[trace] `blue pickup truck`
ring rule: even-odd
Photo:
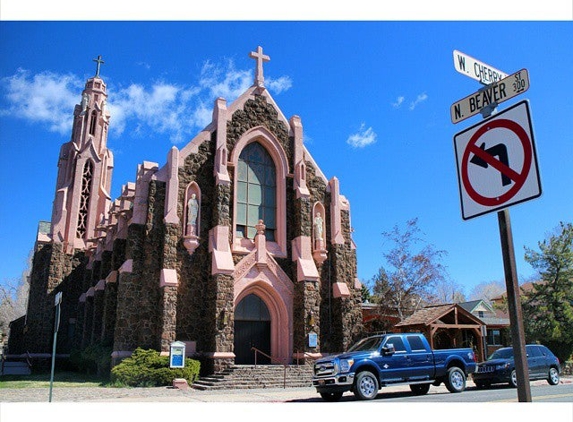
[[[411,391],[418,396],[428,393],[431,384],[437,386],[443,382],[449,391],[453,393],[465,391],[467,376],[476,371],[476,359],[472,348],[432,350],[425,336],[420,333],[394,333],[368,337],[358,342],[345,353],[320,359],[314,363],[313,385],[325,401],[338,401],[344,393],[351,390],[358,399],[367,400],[375,398],[380,388],[384,386],[401,384],[410,385]]]

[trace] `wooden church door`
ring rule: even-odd
[[[236,308],[234,325],[235,329],[234,336],[234,342],[235,364],[255,364],[255,352],[250,349],[254,347],[268,355],[271,356],[271,346],[270,342],[271,326],[270,314],[266,305],[258,296],[251,294],[241,300]],[[269,358],[259,353],[257,359],[257,364],[267,364],[271,363]]]

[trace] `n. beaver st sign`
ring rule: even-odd
[[[451,119],[454,124],[458,123],[481,112],[486,107],[499,104],[525,92],[529,89],[529,78],[527,69],[523,69],[507,77],[482,88],[476,92],[454,103],[450,108]]]
[[[502,209],[541,196],[541,187],[528,101],[524,100],[497,114],[455,135],[454,141],[462,214],[464,220]]]

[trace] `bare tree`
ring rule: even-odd
[[[434,290],[433,298],[432,302],[436,304],[440,304],[461,303],[466,301],[466,299],[463,288],[460,284],[449,278],[445,278],[437,281]]]
[[[27,261],[27,268],[24,270],[20,279],[14,279],[4,280],[0,285],[0,344],[8,334],[10,322],[26,314],[29,289],[29,277],[32,259],[31,252]]]
[[[390,232],[384,232],[383,236],[394,245],[388,252],[383,254],[387,265],[382,267],[372,281],[376,302],[396,315],[402,320],[415,312],[432,300],[434,286],[445,278],[446,274],[445,268],[440,262],[446,251],[437,250],[431,245],[426,243],[420,236],[421,232],[418,227],[417,218],[407,221],[404,232],[396,225]],[[420,244],[424,244],[416,253],[413,249]]]
[[[492,299],[498,297],[506,291],[506,286],[504,280],[494,281],[484,282],[480,283],[473,288],[470,294],[470,300],[483,300],[491,303]]]

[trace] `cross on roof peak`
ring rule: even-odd
[[[95,77],[99,77],[100,70],[101,64],[105,63],[104,62],[101,55],[98,55],[97,59],[93,59],[93,61],[97,63],[96,72]]]
[[[263,50],[261,46],[258,46],[256,52],[250,52],[248,57],[256,59],[257,62],[255,74],[255,85],[260,86],[264,86],[263,66],[263,62],[270,61],[270,57],[263,54]]]

